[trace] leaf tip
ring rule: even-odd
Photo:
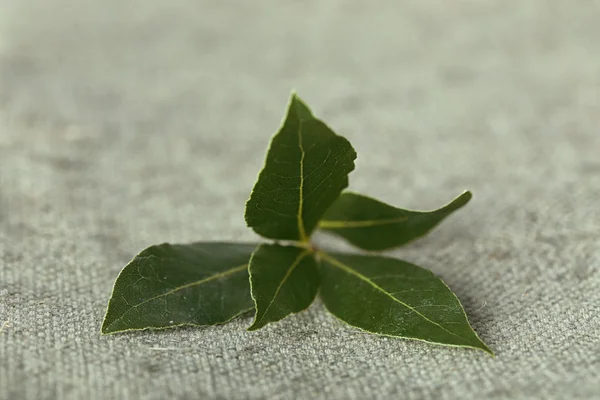
[[[472,191],[466,190],[458,197],[463,200],[464,204],[468,203],[473,197]]]
[[[288,111],[294,110],[295,116],[301,120],[308,120],[314,118],[312,111],[308,105],[302,100],[296,91],[292,90],[289,101],[288,106]]]
[[[292,89],[290,93],[290,96],[288,104],[288,108],[291,108],[294,104],[298,102],[302,103],[303,102],[302,100],[295,89]]]
[[[108,316],[105,316],[100,330],[100,334],[103,336],[112,334],[116,332],[116,330],[112,329],[110,329],[111,323],[108,319]]]
[[[258,323],[261,321],[257,321],[255,318],[255,321],[253,321],[252,325],[251,325],[245,329],[248,331],[255,331],[260,329],[265,326],[264,322],[263,324]]]
[[[453,212],[463,207],[468,204],[473,197],[472,191],[466,190],[461,194],[445,206],[439,209],[444,210],[448,213]]]
[[[480,344],[477,348],[477,349],[482,351],[486,353],[492,357],[493,358],[497,357],[496,356],[495,354],[483,341],[479,340]]]
[[[100,330],[101,337],[102,336],[106,336],[111,334],[114,333],[114,332],[108,329],[103,325]]]
[[[471,327],[472,337],[472,339],[469,344],[465,343],[465,346],[477,350],[482,351],[486,353],[495,359],[495,355],[493,351],[488,346]]]

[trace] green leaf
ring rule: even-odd
[[[311,250],[297,247],[287,247],[276,245],[261,245],[252,256],[249,267],[252,296],[255,302],[256,315],[253,324],[247,329],[252,330],[259,329],[268,323],[278,321],[293,313],[301,311],[309,307],[316,296],[319,286],[319,277],[315,260]]]
[[[320,228],[340,236],[356,246],[366,250],[377,251],[399,246],[425,235],[450,214],[467,204],[472,197],[471,193],[466,191],[447,205],[435,211],[413,211],[396,208],[372,198],[353,193],[343,193],[334,204],[325,214],[319,224]]]
[[[253,308],[248,279],[248,261],[257,244],[244,244],[209,242],[179,245],[163,244],[149,247],[136,256],[121,272],[116,280],[102,328],[103,334],[150,328],[166,328],[185,325],[210,325],[223,323]]]
[[[472,329],[461,305],[454,293],[438,278],[431,272],[415,265],[402,261],[384,257],[334,254],[330,255],[320,252],[322,280],[320,294],[325,305],[331,313],[346,323],[372,333],[419,340],[445,345],[471,347],[493,354]]]
[[[248,225],[257,233],[267,238],[282,240],[293,240],[305,242],[317,225],[322,215],[338,197],[340,193],[348,184],[348,175],[354,168],[355,151],[346,139],[335,134],[326,124],[315,118],[310,110],[296,95],[292,93],[286,117],[281,127],[272,139],[266,158],[265,165],[259,176],[246,206],[245,218]]]

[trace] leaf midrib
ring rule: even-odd
[[[304,187],[304,160],[306,155],[303,146],[302,126],[303,122],[300,118],[298,128],[298,145],[301,153],[300,166],[300,174],[299,197],[299,203],[297,215],[297,221],[299,232],[299,237],[301,242],[307,242],[307,237],[304,225],[303,217]]]
[[[244,264],[230,269],[190,283],[177,287],[159,295],[152,297],[132,306],[119,317],[113,321],[103,330],[107,330],[115,324],[123,319],[125,315],[134,309],[140,306],[149,302],[172,294],[187,288],[203,284],[213,280],[221,278],[242,271],[248,267],[248,264]]]
[[[375,220],[320,220],[319,227],[323,229],[335,229],[352,228],[371,227],[375,226],[388,225],[400,223],[405,221],[410,217],[404,216],[400,217]]]
[[[323,252],[319,252],[319,255],[328,261],[332,265],[343,270],[348,273],[354,275],[360,279],[364,281],[396,302],[411,310],[412,311],[428,322],[438,327],[444,331],[464,341],[465,339],[458,335],[450,331],[438,323],[430,319],[406,303],[403,302],[395,297],[368,278],[357,271],[338,260],[334,258],[328,254]]]

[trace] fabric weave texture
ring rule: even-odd
[[[563,1],[327,1],[282,2],[118,0],[93,1],[0,0],[0,399],[600,399],[600,51],[600,7],[593,0]],[[475,194],[472,202],[425,238],[386,254],[429,268],[444,279],[462,301],[475,331],[498,355],[364,334],[328,315],[319,301],[310,310],[249,333],[250,315],[222,326],[100,336],[100,326],[116,274],[134,255],[151,244],[215,240],[257,241],[257,236],[244,225],[243,208],[263,162],[268,139],[278,127],[291,89],[296,89],[317,115],[350,141],[358,152],[357,168],[350,176],[350,189],[403,208],[434,209],[469,188]],[[334,250],[349,250],[347,245],[321,233],[315,239]]]

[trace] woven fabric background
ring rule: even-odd
[[[0,0],[0,399],[600,399],[600,3],[592,0],[470,1],[320,1]],[[179,243],[201,240],[258,240],[243,222],[243,208],[261,165],[269,138],[278,126],[293,87],[331,127],[351,140],[359,155],[350,187],[398,206],[426,209],[442,205],[466,188],[474,191],[474,201],[425,239],[389,253],[431,269],[445,280],[463,302],[474,328],[498,355],[494,359],[480,352],[368,335],[349,328],[328,315],[321,304],[255,333],[246,332],[250,317],[217,327],[99,336],[100,325],[114,279],[124,264],[146,246],[166,241]],[[323,244],[346,250],[346,245],[320,234]]]

